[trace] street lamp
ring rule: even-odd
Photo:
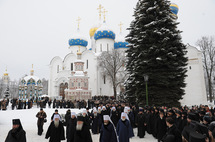
[[[149,76],[145,74],[144,76],[144,80],[146,84],[146,104],[148,107],[148,88],[147,84]]]

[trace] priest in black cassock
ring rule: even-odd
[[[116,127],[119,120],[119,117],[118,112],[117,112],[115,107],[113,107],[112,106],[111,111],[110,117],[115,127]]]
[[[53,117],[53,120],[48,128],[45,138],[48,139],[50,136],[49,142],[60,142],[61,140],[65,140],[64,128],[63,124],[60,120],[60,116],[57,114],[56,113]]]
[[[78,116],[77,119],[76,131],[75,133],[74,142],[92,142],[92,138],[89,130],[89,126],[84,119],[83,116]]]
[[[164,114],[164,110],[161,109],[159,112],[159,117],[158,117],[156,122],[155,125],[155,130],[156,136],[158,140],[158,142],[160,142],[164,136],[166,134],[167,130],[166,120]]]
[[[102,124],[100,136],[100,142],[118,142],[117,140],[117,136],[116,132],[115,127],[112,122],[109,116],[110,115],[104,115],[103,117],[104,123]]]
[[[92,121],[92,132],[93,134],[97,134],[100,132],[100,128],[102,127],[100,127],[102,123],[102,120],[101,115],[99,115],[97,110],[95,109],[93,110],[92,119],[91,117]]]
[[[143,109],[139,109],[139,112],[136,119],[136,123],[138,132],[137,136],[141,137],[139,138],[144,138],[145,134],[145,129],[146,125],[145,116],[143,112]]]
[[[126,113],[122,112],[121,114],[121,118],[118,123],[117,126],[116,130],[119,137],[119,142],[129,142],[129,139],[133,137],[134,137],[133,130],[131,126],[130,122]]]
[[[66,133],[67,142],[74,142],[74,138],[75,134],[77,121],[76,117],[76,113],[74,112],[72,112],[71,115],[71,120],[70,118],[67,124],[67,128]]]
[[[19,119],[14,119],[12,120],[13,126],[13,127],[9,132],[6,138],[5,142],[26,142],[26,133],[23,129],[23,128]]]

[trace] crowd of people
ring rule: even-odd
[[[52,142],[59,142],[66,139],[69,142],[92,142],[91,134],[100,134],[99,141],[102,142],[129,142],[130,138],[134,137],[134,128],[137,128],[137,136],[141,139],[145,137],[146,132],[156,138],[158,142],[215,142],[215,108],[210,108],[206,105],[187,107],[188,106],[180,107],[155,107],[133,105],[123,102],[111,100],[107,101],[89,100],[88,102],[84,101],[66,101],[62,100],[66,105],[62,105],[62,108],[68,108],[68,109],[65,115],[60,115],[57,108],[61,108],[61,105],[56,105],[57,101],[52,102],[52,107],[56,109],[52,116],[47,116],[42,107],[36,115],[38,119],[37,126],[38,124],[38,135],[42,136],[44,120],[51,118],[51,122],[46,133],[45,138]],[[82,108],[81,113],[77,114],[69,109],[72,108],[71,102],[74,104],[74,108]],[[9,131],[6,141],[11,137]]]

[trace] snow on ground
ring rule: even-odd
[[[0,113],[0,142],[4,142],[7,135],[9,131],[12,127],[12,119],[16,119],[18,118],[20,119],[24,129],[26,132],[27,142],[39,142],[37,141],[44,142],[48,142],[48,139],[45,139],[45,134],[50,123],[51,116],[54,112],[55,109],[49,108],[44,109],[47,115],[47,123],[44,124],[44,131],[42,135],[43,136],[38,136],[37,133],[37,120],[36,115],[38,111],[39,113],[39,108],[33,107],[35,108],[23,110],[12,110],[9,108],[8,110],[4,111],[1,110]],[[138,137],[137,136],[137,129],[134,129],[135,137],[134,137],[129,141],[132,142],[138,142],[142,141],[147,142],[157,142],[156,138],[155,140],[151,135],[146,134],[145,138],[141,139]],[[99,135],[92,135],[93,142],[99,142]],[[58,109],[59,113],[61,114],[65,114],[67,110],[68,109]],[[77,113],[81,111],[78,109],[71,109],[71,112],[75,112]],[[66,142],[66,140],[65,140],[61,142]]]

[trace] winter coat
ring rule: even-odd
[[[117,126],[116,130],[119,137],[119,142],[129,142],[129,138],[133,137],[134,136],[132,127],[131,126],[130,122],[126,119],[124,122],[120,119],[117,125]]]
[[[66,133],[67,142],[74,142],[75,131],[76,131],[77,120],[75,117],[74,119],[70,119],[67,124],[67,128]]]
[[[36,116],[38,118],[37,125],[43,125],[44,123],[44,118],[48,117],[47,116],[45,112],[44,111],[42,112],[38,112]]]
[[[108,125],[106,125],[102,124],[100,136],[100,142],[117,142],[117,135],[114,127],[112,123],[109,122]]]
[[[56,128],[54,124],[54,122],[53,120],[48,128],[45,138],[48,139],[50,136],[49,142],[60,142],[61,140],[65,140],[64,128],[62,123],[63,122],[59,121],[59,126]]]
[[[14,129],[10,130],[6,138],[5,142],[26,142],[26,133],[23,129],[22,126],[17,129]]]

